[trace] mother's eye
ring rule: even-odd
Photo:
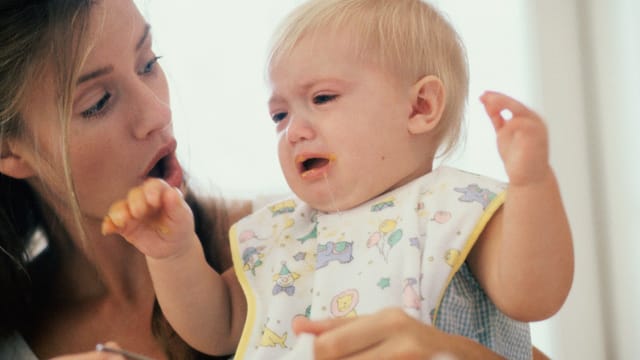
[[[107,106],[110,99],[112,95],[108,92],[105,92],[103,96],[93,105],[87,109],[81,112],[81,116],[85,118],[91,118],[102,114],[102,113]]]
[[[161,56],[154,56],[151,60],[147,62],[139,73],[141,75],[152,73],[154,69],[156,64],[157,64],[159,59],[161,59]]]

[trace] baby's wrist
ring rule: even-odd
[[[532,176],[510,177],[509,180],[509,189],[520,188],[535,188],[541,186],[546,186],[551,183],[555,183],[555,175],[550,165],[545,166],[547,167],[542,168],[533,175]]]
[[[146,257],[148,262],[163,263],[167,264],[172,263],[178,263],[186,261],[191,261],[200,255],[204,256],[201,243],[194,232],[188,240],[184,240],[180,246],[176,246],[175,251],[168,253],[163,256],[157,256],[155,257],[147,255]]]

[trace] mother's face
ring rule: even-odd
[[[73,99],[68,145],[71,172],[81,210],[88,218],[101,219],[112,202],[125,195],[129,188],[139,184],[148,176],[161,176],[177,187],[182,181],[182,174],[176,159],[167,81],[152,49],[149,27],[131,0],[102,0],[91,9],[88,56],[81,69]],[[14,149],[31,171],[22,173],[21,177],[28,179],[59,211],[66,211],[56,204],[66,204],[63,163],[61,152],[63,131],[57,121],[53,72],[49,72],[28,98],[22,114],[26,125],[27,140],[15,144]]]

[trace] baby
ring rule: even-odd
[[[298,317],[317,319],[355,316],[398,306],[414,317],[447,331],[473,337],[508,358],[530,358],[531,349],[526,322],[546,319],[561,307],[570,289],[573,273],[572,238],[555,177],[548,160],[548,141],[545,125],[538,115],[514,99],[489,91],[480,98],[496,130],[498,147],[509,180],[508,184],[450,167],[432,168],[435,157],[452,149],[458,141],[468,89],[466,57],[457,33],[438,11],[420,0],[311,0],[292,12],[276,35],[268,65],[271,94],[268,107],[277,132],[280,166],[295,196],[277,201],[235,224],[230,233],[234,268],[220,275],[207,266],[193,227],[193,219],[179,192],[160,180],[149,180],[112,207],[102,226],[105,233],[120,233],[146,255],[160,305],[176,331],[194,347],[215,355],[237,350],[237,358],[281,358],[312,347],[295,336],[290,323]],[[454,317],[448,290],[454,280],[482,290],[488,297],[487,322],[480,325]],[[490,328],[498,318],[510,330],[503,333]]]

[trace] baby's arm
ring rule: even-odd
[[[539,116],[517,101],[499,93],[487,92],[480,98],[491,119],[497,134],[498,149],[509,178],[509,186],[504,204],[487,226],[470,255],[469,261],[474,273],[487,293],[501,310],[513,318],[524,321],[535,321],[547,318],[559,310],[568,295],[573,277],[573,249],[570,229],[557,182],[548,160],[548,140],[546,128]],[[511,111],[512,118],[506,121],[501,114],[504,109]]]
[[[195,233],[193,216],[180,191],[157,179],[149,179],[142,185],[131,190],[126,199],[113,204],[103,222],[102,229],[104,234],[118,233],[145,255],[155,290],[161,309],[172,326],[182,338],[192,346],[200,351],[211,354],[228,354],[234,351],[239,340],[246,313],[246,306],[242,291],[231,268],[220,276],[207,264],[201,244]]]

